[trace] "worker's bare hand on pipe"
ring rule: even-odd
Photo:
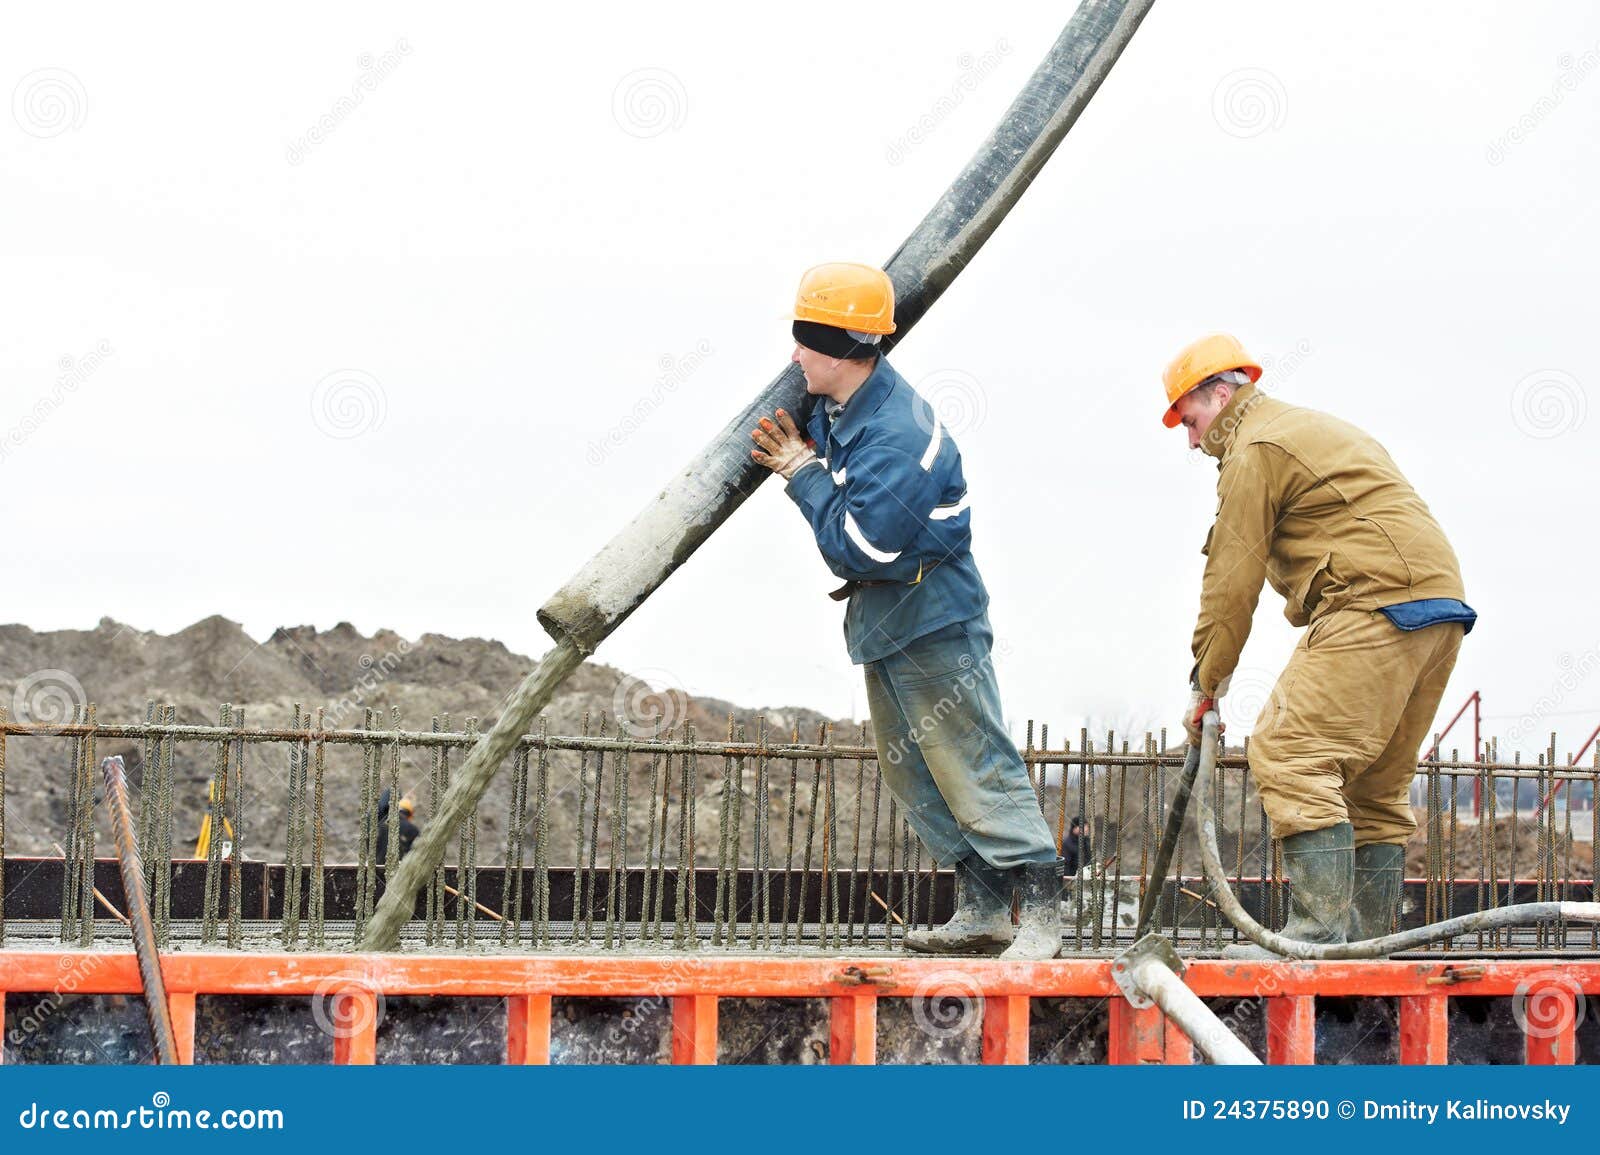
[[[781,408],[776,411],[776,421],[765,417],[761,418],[757,429],[751,431],[751,436],[760,448],[752,451],[752,457],[759,464],[779,474],[787,480],[793,477],[798,470],[816,459],[816,454],[807,444],[804,437],[787,411]]]

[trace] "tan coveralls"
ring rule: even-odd
[[[1364,432],[1331,416],[1280,402],[1247,385],[1239,388],[1208,429],[1201,448],[1219,459],[1217,516],[1203,551],[1208,556],[1193,647],[1196,681],[1213,696],[1235,671],[1264,579],[1285,599],[1288,621],[1307,628],[1255,724],[1249,748],[1250,767],[1276,838],[1351,821],[1356,845],[1405,842],[1415,828],[1408,791],[1464,633],[1461,623],[1443,623],[1408,632],[1393,625],[1378,608],[1429,598],[1464,598],[1458,562],[1439,524],[1382,447]]]

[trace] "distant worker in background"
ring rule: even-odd
[[[1063,865],[1062,872],[1064,877],[1069,878],[1077,876],[1083,867],[1092,863],[1088,828],[1082,815],[1073,817],[1061,849]]]
[[[401,798],[398,804],[398,858],[403,859],[409,852],[421,829],[413,821],[415,805],[411,797],[407,795]],[[390,791],[386,787],[381,794],[376,815],[376,843],[375,864],[380,867],[387,865],[389,830]]]
[[[916,833],[939,865],[954,865],[959,888],[955,915],[937,929],[906,931],[905,946],[910,950],[950,953],[998,951],[1010,959],[1050,959],[1061,951],[1061,880],[1056,848],[1016,746],[1005,729],[992,661],[987,592],[971,554],[971,512],[959,450],[932,407],[888,364],[880,345],[895,330],[893,285],[887,275],[873,266],[839,263],[813,267],[801,279],[793,316],[794,354],[814,403],[804,434],[784,409],[752,431],[755,460],[787,480],[786,492],[809,522],[827,567],[846,583],[829,596],[847,602],[843,631],[852,661],[863,666],[882,775]],[[1012,929],[1013,895],[1021,891],[1020,928]]]
[[[1189,445],[1218,459],[1218,510],[1202,551],[1207,556],[1193,646],[1194,663],[1185,726],[1198,743],[1202,718],[1223,696],[1241,655],[1264,580],[1285,598],[1288,621],[1306,629],[1252,730],[1248,761],[1275,838],[1280,838],[1292,901],[1285,937],[1322,944],[1370,939],[1390,932],[1403,875],[1405,845],[1416,826],[1409,800],[1410,783],[1462,642],[1477,616],[1466,603],[1457,557],[1436,520],[1380,443],[1339,419],[1272,399],[1255,388],[1263,369],[1232,336],[1213,335],[1190,344],[1165,368],[1166,427],[1185,427]],[[1252,945],[1226,948],[1230,957],[1277,957]]]

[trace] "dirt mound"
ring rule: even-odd
[[[173,704],[180,724],[215,724],[226,701],[253,726],[288,726],[297,704],[308,714],[321,710],[327,728],[358,729],[370,707],[386,728],[395,708],[405,729],[428,730],[434,716],[450,715],[452,729],[462,730],[471,715],[490,728],[501,701],[535,663],[493,640],[426,634],[413,642],[387,629],[368,637],[345,621],[324,632],[310,626],[281,627],[259,643],[232,620],[213,615],[171,635],[146,632],[104,617],[94,629],[36,632],[22,625],[0,625],[0,701],[14,721],[69,722],[74,706],[93,702],[100,723],[143,723],[148,701]],[[759,716],[784,739],[795,729],[813,739],[824,716],[804,708],[752,709],[650,685],[615,668],[590,661],[575,671],[545,712],[553,735],[580,734],[587,714],[595,727],[602,717],[666,715],[672,723],[692,723],[704,741],[723,737],[729,712],[753,734]],[[11,737],[6,746],[6,853],[49,855],[65,837],[71,767],[70,739]],[[286,815],[287,746],[252,749],[247,761],[245,856],[281,859]],[[330,861],[353,861],[360,825],[360,758],[352,748],[328,747],[327,816]],[[175,853],[189,853],[198,830],[215,748],[194,742],[177,748],[174,817]],[[510,776],[502,772],[481,805],[480,863],[499,861],[503,853]],[[575,837],[576,755],[555,757],[563,792],[552,819],[552,846],[571,848]],[[402,759],[401,784],[425,802],[418,820],[425,821],[430,755],[411,749]],[[143,780],[142,742],[101,741],[95,755],[123,754],[135,787]],[[721,759],[702,758],[703,788],[720,789]],[[854,741],[857,727],[838,719],[839,741]],[[646,789],[647,775],[636,769],[629,789]],[[100,816],[100,846],[109,851],[109,828]],[[714,825],[698,839],[700,846],[716,846]],[[699,816],[715,821],[714,808],[702,807]],[[647,808],[637,804],[630,808],[641,822]]]

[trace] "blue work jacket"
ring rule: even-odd
[[[971,553],[971,511],[959,450],[933,408],[880,356],[873,371],[834,419],[829,417],[825,400],[819,399],[806,425],[819,459],[795,473],[785,490],[811,523],[820,552],[831,571],[842,579],[893,583],[856,589],[849,599],[843,628],[850,657],[857,664],[876,661],[945,626],[973,618],[987,609],[988,595]]]

